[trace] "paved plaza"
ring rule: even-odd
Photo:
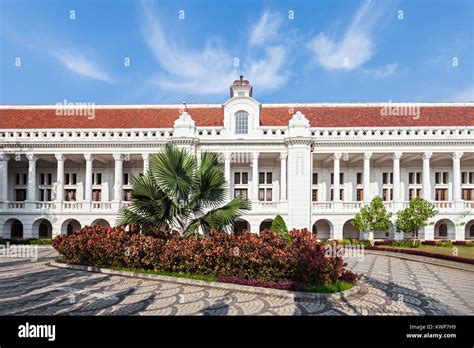
[[[472,315],[474,311],[474,273],[435,265],[380,255],[366,254],[363,259],[349,259],[350,269],[364,275],[360,292],[346,299],[328,300],[297,301],[286,298],[195,286],[184,285],[160,281],[139,279],[52,267],[48,264],[56,255],[52,248],[40,248],[40,258],[34,262],[24,259],[0,258],[0,315],[449,315]]]

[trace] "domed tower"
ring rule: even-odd
[[[243,96],[252,97],[252,93],[253,87],[251,86],[249,81],[243,79],[243,75],[240,75],[240,79],[234,81],[232,86],[230,88],[230,98]]]

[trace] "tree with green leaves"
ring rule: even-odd
[[[428,219],[432,218],[438,214],[438,212],[435,208],[434,204],[420,197],[417,197],[409,201],[409,206],[405,209],[398,212],[397,217],[396,226],[397,230],[406,233],[411,233],[413,236],[413,246],[415,246],[418,235],[419,229],[428,225]]]
[[[140,225],[145,232],[155,229],[177,231],[184,235],[190,235],[202,233],[207,235],[211,229],[222,230],[229,230],[237,218],[250,209],[250,203],[246,198],[239,196],[226,203],[228,186],[225,180],[223,164],[215,153],[203,153],[199,165],[195,156],[186,150],[167,144],[162,152],[151,157],[148,172],[143,175],[133,177],[131,181],[132,187],[132,195],[131,206],[120,209],[118,225],[122,226],[134,223]]]
[[[290,243],[291,239],[291,238],[286,224],[283,218],[279,215],[277,215],[273,221],[270,230],[276,233],[277,233],[280,238],[284,238],[288,240]]]
[[[352,221],[352,225],[360,231],[367,234],[376,231],[382,231],[386,232],[390,231],[391,225],[391,220],[392,213],[388,213],[384,205],[383,199],[376,195],[368,205],[364,205],[358,213],[357,213]]]

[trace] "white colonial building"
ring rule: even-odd
[[[360,236],[351,224],[351,220],[362,205],[376,195],[383,197],[386,207],[393,212],[403,209],[411,198],[419,195],[435,203],[439,213],[420,235],[424,239],[474,240],[474,103],[428,103],[424,104],[364,103],[343,104],[307,103],[263,104],[252,98],[252,87],[242,77],[231,86],[231,98],[223,104],[181,105],[33,105],[0,105],[0,230],[4,238],[35,238],[67,233],[86,225],[105,224],[114,225],[120,207],[128,204],[131,196],[130,178],[147,170],[150,156],[170,142],[186,148],[198,156],[204,151],[216,152],[222,155],[231,196],[246,195],[252,202],[252,210],[235,224],[237,231],[246,228],[256,232],[268,226],[276,215],[280,214],[291,228],[310,228],[321,238],[352,238]],[[375,238],[394,238],[393,234],[380,233]]]

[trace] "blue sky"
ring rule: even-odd
[[[223,103],[229,96],[229,85],[242,72],[254,86],[254,97],[261,102],[370,102],[403,101],[426,102],[474,101],[474,0],[457,0],[361,1],[357,0],[297,1],[252,1],[248,0],[194,1],[170,1],[92,0],[87,1],[31,0],[1,0],[0,5],[0,104],[55,104],[63,101],[105,104],[204,103]],[[131,65],[126,66],[127,57]]]

